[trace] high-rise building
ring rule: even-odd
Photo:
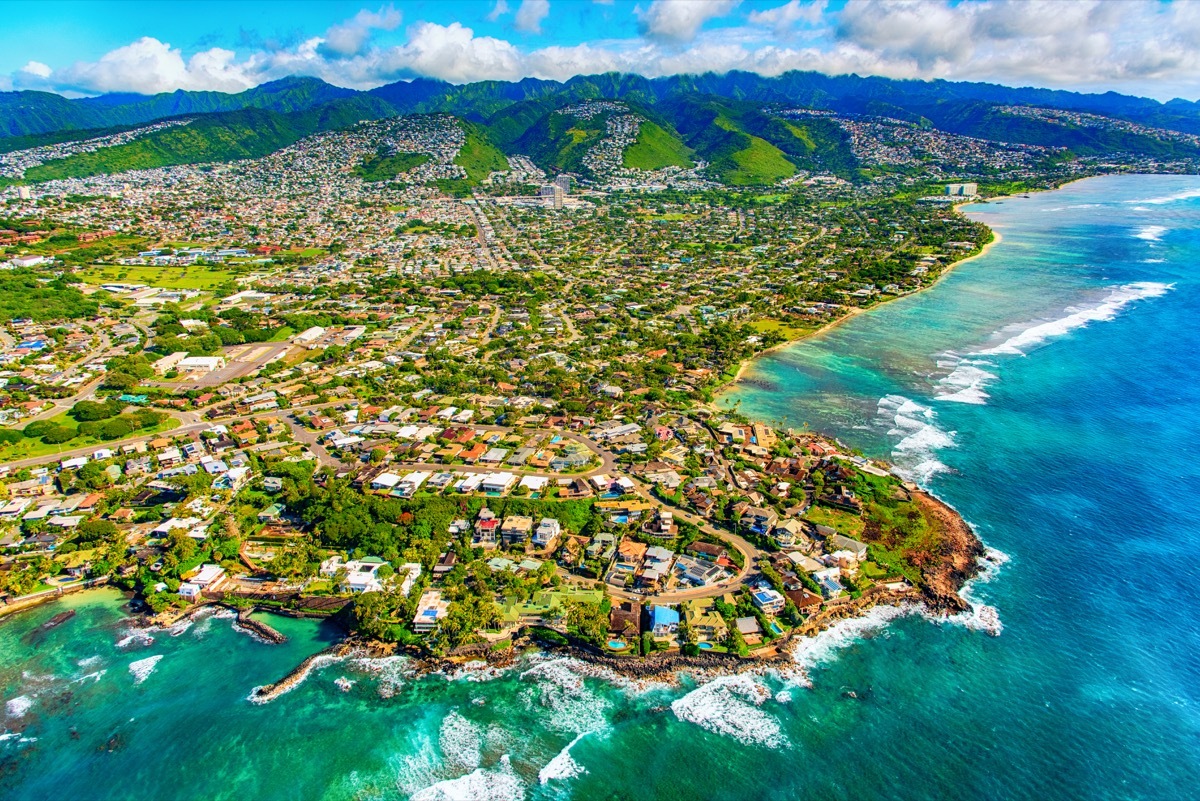
[[[30,187],[26,186],[19,186],[17,189],[18,198],[22,200],[28,200],[32,199],[32,195]]]
[[[540,187],[539,192],[539,196],[549,201],[552,207],[560,210],[563,206],[563,202],[565,194],[563,188],[556,183],[554,184],[547,184]]]
[[[554,184],[562,189],[564,195],[568,195],[570,193],[571,185],[571,178],[569,175],[561,174],[554,179]]]
[[[945,194],[951,196],[963,196],[968,197],[978,195],[978,187],[977,183],[953,183],[946,185]]]

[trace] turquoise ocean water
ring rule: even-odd
[[[331,662],[317,667],[300,687],[265,705],[247,701],[252,688],[275,680],[335,635],[316,623],[272,618],[292,639],[281,647],[258,643],[217,616],[178,630],[133,637],[115,594],[91,593],[0,622],[0,689],[5,703],[0,740],[0,799],[389,799],[393,798],[610,799],[1179,799],[1200,794],[1200,650],[1196,547],[1200,539],[1200,324],[1200,178],[1131,176],[1088,180],[1055,192],[967,209],[1004,236],[989,254],[958,267],[934,290],[890,304],[819,337],[765,358],[726,400],[755,416],[824,430],[869,453],[891,458],[962,511],[1005,562],[968,590],[978,609],[992,607],[1001,622],[988,633],[986,613],[938,623],[904,610],[881,610],[805,644],[792,672],[643,688],[595,675],[571,660],[530,657],[508,671],[412,678],[401,660]],[[77,617],[47,632],[39,626],[70,603]]]

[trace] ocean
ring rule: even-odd
[[[966,208],[1004,238],[986,254],[959,266],[930,291],[898,300],[756,362],[744,383],[722,398],[753,417],[830,432],[850,446],[887,459],[962,511],[1000,562],[967,590],[976,610],[951,620],[932,620],[912,609],[880,609],[802,644],[793,671],[644,687],[595,673],[574,660],[531,654],[506,671],[466,669],[452,675],[413,677],[403,659],[326,661],[295,689],[265,705],[248,700],[254,687],[274,681],[337,636],[326,624],[271,617],[290,642],[272,647],[235,630],[229,617],[212,615],[180,629],[136,636],[112,591],[88,593],[0,621],[0,689],[5,703],[0,740],[0,799],[163,799],[1175,799],[1195,797],[1200,781],[1200,633],[1196,624],[1200,481],[1200,330],[1192,314],[1200,300],[1200,177],[1126,176],[1084,180],[1057,191]],[[39,626],[69,605],[78,615],[48,632]]]

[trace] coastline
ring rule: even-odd
[[[845,314],[793,339],[789,339],[759,351],[741,360],[734,376],[730,379],[717,385],[714,389],[714,405],[719,396],[729,390],[743,379],[745,375],[757,360],[776,351],[798,344],[834,329],[859,315],[898,301],[921,294],[935,287],[958,266],[986,255],[993,247],[1004,239],[994,228],[989,227],[991,238],[976,252],[948,264],[931,283],[912,292],[895,296],[869,307],[854,307]],[[954,207],[956,211],[962,206],[978,202],[973,200],[971,203],[958,204]],[[998,200],[1003,199],[999,197],[988,200]]]

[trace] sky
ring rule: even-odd
[[[1161,99],[1200,99],[1200,0],[637,0],[399,0],[387,3],[297,0],[121,0],[6,0],[0,30],[0,90],[39,89],[72,97],[113,92],[153,93],[180,89],[236,92],[289,75],[316,76],[338,86],[364,89],[421,76],[461,83],[486,79],[516,80],[527,76],[563,80],[575,75],[619,70],[649,76],[747,69],[770,77],[792,69],[901,78],[968,80],[1099,92],[1111,90]]]

